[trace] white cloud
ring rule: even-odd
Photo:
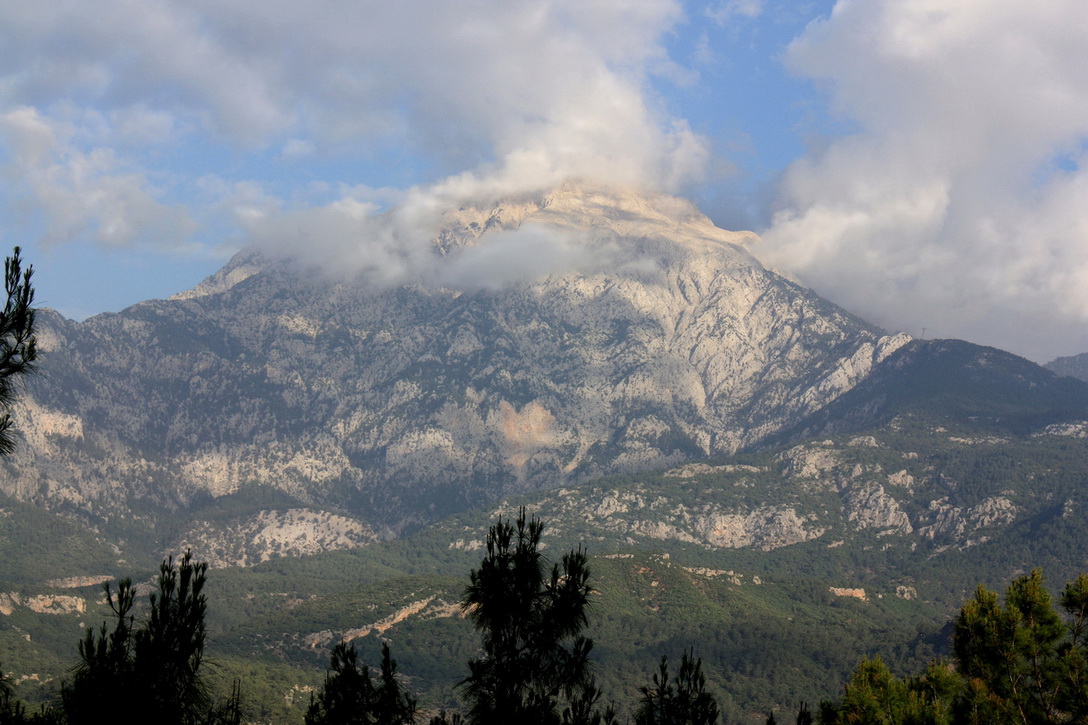
[[[457,171],[487,162],[512,174],[593,174],[649,184],[672,179],[691,163],[672,159],[675,152],[687,156],[694,144],[689,130],[679,129],[647,99],[647,74],[672,68],[659,39],[682,15],[678,0],[488,0],[345,3],[334,0],[241,0],[237,3],[95,0],[60,2],[37,8],[6,6],[0,13],[0,100],[45,109],[56,98],[110,110],[136,105],[150,113],[172,114],[235,143],[254,146],[295,142],[362,147],[380,140],[407,145]]]
[[[231,187],[212,179],[205,182],[209,193],[221,196],[223,206],[266,254],[289,258],[335,279],[360,281],[379,289],[403,285],[419,285],[465,290],[498,290],[511,284],[526,283],[552,274],[624,269],[636,274],[651,274],[657,270],[651,260],[631,256],[629,251],[608,240],[586,238],[578,231],[528,222],[513,229],[489,230],[467,245],[439,252],[434,245],[436,230],[466,189],[487,190],[474,176],[458,183],[413,188],[393,195],[388,189],[342,188],[340,198],[326,205],[291,208],[248,183]]]
[[[142,104],[113,110],[110,114],[109,124],[119,146],[139,149],[163,145],[175,141],[183,134],[178,127],[178,122],[174,115],[168,112],[148,108]]]
[[[888,324],[967,338],[1041,358],[1079,351],[1088,319],[1088,174],[1088,44],[1088,4],[1075,0],[1030,4],[1005,0],[963,0],[953,3],[934,0],[840,0],[829,19],[812,24],[788,49],[787,63],[827,87],[832,108],[859,129],[790,166],[782,181],[777,213],[765,237],[764,258],[792,271],[837,301]],[[1064,338],[1072,348],[1053,343]]]
[[[44,219],[47,242],[87,237],[118,246],[159,235],[175,245],[195,229],[185,210],[167,204],[148,178],[175,189],[191,187],[202,229],[282,247],[298,244],[308,254],[324,255],[339,267],[342,241],[376,233],[374,244],[356,265],[395,279],[424,258],[416,240],[437,209],[463,197],[497,196],[543,188],[574,176],[669,190],[700,177],[708,145],[683,122],[671,116],[650,90],[653,77],[687,78],[669,58],[661,39],[683,16],[680,0],[419,0],[404,3],[276,0],[141,0],[63,0],[41,6],[18,3],[0,6],[0,113],[8,113],[0,140],[9,149],[7,190]],[[376,209],[350,189],[326,207],[306,198],[306,190],[272,193],[261,181],[227,180],[230,164],[242,167],[257,154],[288,162],[414,157],[437,183],[403,192],[410,205],[393,226],[367,218]],[[196,172],[170,159],[153,175],[147,169],[182,146],[207,154]]]
[[[7,148],[7,161],[1,169],[19,209],[29,216],[41,216],[44,229],[41,240],[47,245],[88,237],[108,246],[119,246],[142,242],[161,247],[176,247],[185,243],[195,228],[185,209],[160,204],[143,173],[127,166],[107,147],[81,151],[72,145],[73,127],[49,121],[31,108],[22,107],[0,116],[0,136]]]
[[[594,267],[599,261],[583,240],[561,230],[534,224],[526,224],[516,230],[503,231],[484,235],[477,246],[464,248],[447,263],[435,267],[435,282],[443,286],[458,289],[476,289],[497,290],[511,283],[532,281],[547,275]]]
[[[316,152],[316,147],[314,143],[307,139],[291,138],[284,144],[279,157],[285,160],[301,160],[312,156]]]

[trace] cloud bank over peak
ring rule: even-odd
[[[539,234],[509,235],[439,271],[430,245],[442,213],[465,199],[492,200],[556,186],[568,178],[600,179],[646,189],[674,190],[701,177],[709,155],[708,144],[673,113],[655,88],[690,80],[665,49],[670,32],[686,18],[680,0],[414,0],[407,2],[298,0],[64,0],[39,6],[17,3],[0,4],[0,212],[0,238],[55,253],[41,268],[66,270],[71,283],[90,289],[74,314],[107,309],[78,259],[160,258],[163,268],[188,260],[216,264],[246,244],[307,258],[340,275],[347,270],[379,284],[422,280],[468,286],[523,279],[535,266],[583,264],[575,242]],[[214,271],[206,267],[201,275],[157,293],[164,297]],[[142,267],[129,277],[151,278]]]
[[[570,179],[690,195],[726,228],[762,228],[766,242],[752,251],[856,312],[888,327],[995,344],[1039,359],[1088,350],[1088,3],[1083,0],[811,0],[414,0],[403,2],[316,0],[58,0],[46,3],[0,3],[0,241],[43,253],[40,277],[46,300],[79,316],[179,291],[215,270],[230,252],[251,242],[325,258],[341,272],[348,266],[376,279],[411,279],[429,267],[435,220],[461,200],[491,201],[553,188]],[[518,262],[541,236],[498,237],[495,247],[467,256],[451,279],[488,281],[487,264],[522,275]],[[549,259],[577,261],[577,239],[553,240]],[[131,263],[123,278],[103,287],[94,280],[117,271]],[[49,293],[49,271],[60,274]]]
[[[782,179],[775,213],[760,255],[771,263],[789,269],[833,299],[890,327],[928,328],[931,335],[964,337],[1046,359],[1088,346],[1088,158],[1088,4],[1074,0],[1029,4],[1000,0],[964,0],[952,3],[929,0],[840,0],[829,18],[814,23],[790,45],[785,60],[795,71],[825,86],[834,110],[857,129],[790,165]],[[1055,343],[1064,337],[1073,350]]]
[[[158,0],[71,0],[43,5],[7,4],[0,12],[0,110],[9,120],[1,130],[8,174],[36,178],[22,202],[48,217],[57,212],[53,198],[70,191],[82,160],[111,155],[94,170],[100,186],[125,186],[128,203],[117,205],[111,222],[119,227],[144,227],[149,211],[160,211],[163,224],[175,225],[180,210],[150,179],[149,169],[172,147],[207,155],[267,153],[284,162],[310,157],[367,160],[392,150],[430,168],[431,181],[451,176],[441,194],[460,188],[463,193],[514,192],[551,185],[574,175],[670,190],[698,176],[706,159],[705,143],[680,120],[669,115],[650,90],[652,78],[677,74],[661,38],[684,16],[678,0],[416,0],[410,3],[264,0],[230,2]],[[67,147],[47,156],[26,147],[30,140],[17,126],[29,113],[44,126],[68,126]],[[50,228],[53,241],[77,237],[86,226],[110,226],[87,211]],[[113,242],[135,241],[135,234],[112,234]]]

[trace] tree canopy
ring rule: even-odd
[[[1088,576],[1082,575],[1066,585],[1059,602],[1065,618],[1056,610],[1039,569],[1010,583],[1002,606],[997,593],[980,586],[973,597],[964,604],[954,622],[952,662],[933,661],[922,675],[903,679],[895,677],[881,660],[863,660],[845,687],[842,700],[822,703],[820,722],[830,724],[847,723],[961,725],[1026,725],[1088,722]]]
[[[611,710],[601,711],[596,707],[601,694],[595,683],[589,658],[594,643],[580,633],[586,625],[591,587],[587,553],[580,548],[563,555],[560,562],[553,564],[540,552],[540,538],[545,526],[535,518],[527,519],[524,507],[513,524],[501,519],[489,529],[486,542],[487,554],[478,569],[472,570],[462,605],[481,635],[483,655],[469,662],[469,674],[459,686],[468,706],[468,721],[475,724],[514,723],[525,725],[560,723],[598,723],[612,718]]]
[[[15,385],[18,377],[32,371],[37,354],[37,342],[35,332],[34,290],[31,284],[33,266],[22,269],[21,248],[15,247],[11,256],[5,259],[5,284],[6,300],[0,314],[0,455],[10,454],[14,450],[13,423],[9,412],[15,397]]]
[[[375,684],[365,663],[359,662],[357,652],[353,644],[341,642],[334,646],[325,682],[318,693],[312,697],[305,719],[306,725],[412,725],[416,720],[416,703],[414,697],[401,684],[396,675],[396,661],[392,659],[388,643],[383,643],[382,650],[379,682]]]

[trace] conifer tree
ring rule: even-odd
[[[555,724],[586,725],[612,721],[612,711],[599,711],[600,691],[596,688],[589,659],[593,641],[580,634],[586,625],[590,593],[588,556],[580,549],[566,553],[558,564],[551,565],[539,550],[544,525],[536,519],[527,520],[524,507],[513,525],[501,519],[489,529],[486,543],[487,553],[478,570],[472,570],[462,605],[481,635],[483,656],[469,662],[470,675],[458,685],[468,705],[467,721],[476,725],[515,723],[519,725]]]
[[[396,675],[396,661],[392,659],[388,643],[383,643],[379,683],[375,686],[366,663],[360,663],[354,645],[342,642],[334,646],[325,683],[316,696],[312,696],[305,719],[306,725],[410,725],[415,722],[416,704],[414,697],[402,686]]]
[[[974,598],[964,605],[955,623],[954,650],[960,671],[971,684],[964,706],[978,718],[994,721],[1033,723],[1065,722],[1057,697],[1061,684],[1061,666],[1058,645],[1066,630],[1044,585],[1042,572],[1036,569],[1029,575],[1013,581],[1008,588],[1004,608],[998,602],[997,594],[980,586]]]
[[[98,633],[90,629],[78,645],[79,659],[72,681],[61,686],[61,713],[70,725],[102,722],[104,715],[123,703],[144,720],[159,725],[194,725],[206,723],[230,723],[239,721],[239,699],[237,687],[226,704],[215,705],[201,668],[206,642],[205,620],[207,601],[203,591],[206,579],[207,563],[194,563],[188,550],[177,565],[171,557],[161,564],[157,591],[150,594],[147,620],[137,625],[134,613],[135,590],[128,578],[118,582],[116,591],[107,583],[104,588],[114,622],[112,632],[104,622]]]
[[[679,673],[670,679],[668,656],[662,656],[658,672],[653,677],[653,685],[639,687],[642,694],[634,719],[635,725],[715,725],[720,715],[720,708],[715,698],[706,688],[706,682],[701,667],[701,659],[694,656],[694,651],[690,650],[683,653]]]
[[[1066,586],[1059,600],[1066,617],[1064,622],[1045,586],[1041,571],[1036,570],[1011,582],[1002,605],[996,593],[980,586],[972,599],[965,603],[954,623],[954,662],[933,661],[921,676],[897,679],[880,660],[863,660],[846,686],[842,700],[821,703],[820,722],[829,725],[844,723],[896,723],[935,725],[1026,725],[1088,722],[1088,656],[1085,639],[1088,634],[1088,577],[1082,575]]]
[[[14,698],[10,680],[0,666],[0,725],[15,725],[27,722],[24,705]]]
[[[10,454],[14,449],[13,426],[9,411],[14,399],[16,378],[33,371],[37,352],[35,329],[34,291],[31,282],[33,266],[22,269],[21,250],[15,246],[12,256],[5,258],[5,284],[6,300],[0,314],[0,455]]]

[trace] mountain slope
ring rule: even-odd
[[[933,420],[935,424],[964,424],[1000,433],[1031,433],[1051,424],[1082,421],[1088,418],[1088,383],[1060,375],[1006,351],[955,340],[911,341],[897,349],[862,382],[828,406],[770,438],[767,443],[789,440],[797,440],[866,428],[885,423],[895,417],[910,414]]]
[[[389,641],[412,688],[430,705],[445,704],[479,642],[457,605],[469,570],[480,562],[487,525],[524,505],[547,522],[546,553],[552,558],[580,544],[590,550],[598,596],[590,617],[605,695],[629,704],[663,652],[673,657],[694,645],[733,722],[763,723],[770,708],[789,714],[801,699],[812,702],[833,694],[862,655],[881,655],[898,671],[916,671],[949,644],[943,626],[978,582],[1001,590],[1010,578],[1042,565],[1053,587],[1077,575],[1088,563],[1088,495],[1088,422],[1064,420],[1024,433],[1003,426],[1054,404],[1049,375],[990,349],[954,343],[954,359],[991,362],[954,380],[911,396],[884,425],[736,455],[630,473],[519,495],[484,509],[464,512],[398,540],[314,556],[288,557],[213,572],[210,588],[212,639],[228,672],[244,674],[252,700],[281,721],[297,720],[306,700],[300,689],[318,683],[331,646],[342,638],[358,640],[361,652],[376,653],[381,641]],[[81,622],[94,623],[106,615],[91,580],[37,584],[24,579],[8,595],[2,653],[20,675],[61,678]],[[1015,399],[971,403],[998,406],[1000,418],[961,414],[977,372],[981,391],[989,380],[1025,380]],[[226,523],[254,502],[232,494],[199,509],[223,536],[235,530]],[[291,505],[269,497],[261,506]],[[117,569],[100,562],[94,574]],[[964,393],[946,404],[949,389]],[[977,370],[996,368],[992,378]]]
[[[19,414],[27,442],[19,456],[6,462],[5,493],[50,507],[66,506],[102,523],[121,516],[145,524],[146,539],[164,547],[203,525],[189,513],[227,495],[253,503],[235,524],[245,530],[272,489],[282,495],[274,509],[321,509],[357,517],[377,538],[510,493],[737,450],[791,425],[849,390],[909,338],[888,336],[760,265],[742,248],[752,235],[720,231],[688,204],[674,198],[565,187],[546,194],[489,205],[468,205],[448,213],[431,246],[440,283],[383,288],[331,277],[296,264],[245,252],[191,293],[78,322],[43,314],[42,375],[33,380]],[[493,286],[445,283],[505,247],[517,233],[536,243],[575,250],[564,270]]]
[[[1082,380],[1088,381],[1088,353],[1083,353],[1078,355],[1056,358],[1045,365],[1046,368],[1060,375],[1072,377]]]
[[[318,667],[329,646],[345,636],[370,653],[389,640],[413,686],[435,705],[447,701],[478,641],[457,605],[467,572],[484,557],[483,538],[497,516],[513,517],[522,505],[546,522],[545,551],[551,558],[579,545],[590,551],[597,590],[590,627],[607,696],[631,703],[659,657],[695,647],[734,722],[763,723],[770,709],[790,713],[801,699],[811,702],[834,694],[863,655],[881,655],[898,671],[914,671],[948,649],[947,622],[979,582],[1000,590],[1014,577],[1042,565],[1053,588],[1078,575],[1088,561],[1088,525],[1080,513],[1088,503],[1083,484],[1088,472],[1086,426],[1055,426],[1030,435],[997,435],[968,423],[946,428],[906,415],[869,430],[664,470],[634,473],[516,497],[486,511],[466,512],[395,542],[303,561],[278,560],[252,569],[223,572],[230,612],[218,619],[219,639],[236,656]],[[309,587],[315,571],[329,584],[322,593]],[[309,596],[291,600],[292,582]]]

